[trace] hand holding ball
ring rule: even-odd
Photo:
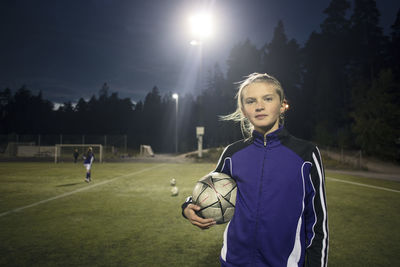
[[[230,221],[233,216],[235,207],[237,188],[235,180],[223,173],[214,172],[205,176],[198,181],[195,186],[192,197],[193,201],[193,204],[200,206],[202,208],[196,213],[203,218],[213,218],[218,225]]]

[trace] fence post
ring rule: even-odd
[[[127,152],[127,135],[124,135],[124,141],[125,155]]]
[[[41,140],[41,136],[42,135],[38,134],[38,150],[39,156],[40,158],[40,154]]]
[[[343,148],[342,146],[341,149],[341,155],[340,162],[343,163],[344,161]]]
[[[55,159],[54,163],[57,163],[57,154],[58,152],[57,145],[55,145]]]

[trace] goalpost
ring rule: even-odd
[[[153,151],[150,145],[140,145],[140,156],[149,156],[153,157],[155,156]]]
[[[83,157],[86,153],[89,147],[92,147],[94,155],[95,155],[95,159],[99,161],[99,162],[103,162],[103,145],[99,144],[56,144],[55,147],[55,154],[54,152],[55,158],[54,157],[55,163],[62,161],[73,162],[74,160],[74,156],[73,156],[75,149],[77,149],[79,154],[78,159],[79,162],[82,161],[82,155]]]

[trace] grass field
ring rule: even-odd
[[[139,163],[116,163],[94,164],[92,173],[93,181],[90,185],[84,182],[84,169],[81,164],[25,163],[0,163],[0,266],[219,266],[219,256],[224,226],[219,226],[203,231],[191,225],[182,218],[180,205],[191,192],[196,180],[213,169],[214,164],[161,164]],[[330,233],[329,266],[400,266],[400,183],[328,173],[326,177]],[[171,197],[169,180],[176,178],[180,193],[177,197]]]

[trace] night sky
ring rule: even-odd
[[[1,0],[0,5],[0,91],[8,87],[14,92],[24,84],[36,94],[41,89],[44,98],[56,102],[76,101],[81,97],[89,99],[91,95],[97,94],[104,82],[108,83],[111,92],[118,92],[120,97],[128,97],[135,101],[143,100],[146,94],[156,85],[163,94],[167,92],[190,93],[197,94],[193,90],[196,70],[206,70],[217,62],[224,71],[229,52],[234,45],[248,39],[259,48],[271,40],[274,29],[279,19],[283,21],[288,39],[295,38],[302,46],[313,31],[320,31],[319,26],[325,18],[323,11],[329,4],[330,0],[307,0],[301,1],[291,0],[219,0],[215,1],[153,0],[130,1],[126,0],[36,0]],[[209,10],[215,22],[214,35],[201,46],[191,46],[187,18],[191,14],[204,9]],[[400,1],[386,0],[378,0],[377,4],[381,14],[381,26],[388,35],[400,6]]]

